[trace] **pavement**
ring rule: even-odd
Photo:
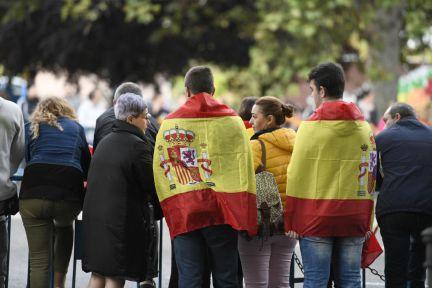
[[[11,254],[9,276],[10,274],[9,288],[21,288],[26,287],[27,279],[28,255],[28,249],[26,237],[23,225],[19,215],[12,216],[11,235]],[[162,287],[168,287],[171,263],[171,245],[167,226],[164,222],[163,237],[162,277]],[[83,288],[87,287],[90,274],[82,272],[80,260],[78,262],[77,268],[76,287],[79,288]],[[366,287],[384,287],[384,284],[379,277],[375,276],[369,271],[366,272]],[[379,273],[383,274],[384,268],[384,258],[382,254],[371,266],[376,269]],[[66,285],[67,288],[72,287],[72,258],[71,260],[67,276]],[[136,287],[136,283],[127,282],[125,287],[129,288]],[[295,275],[297,277],[302,276],[302,275],[297,265]],[[301,259],[299,248],[297,245],[296,249],[296,253]],[[296,284],[295,287],[302,287],[302,284]],[[380,242],[382,240],[378,237]]]

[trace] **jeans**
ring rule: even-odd
[[[288,288],[289,284],[290,268],[293,251],[297,243],[297,240],[283,235],[271,236],[264,242],[256,237],[249,241],[240,236],[238,247],[241,260],[246,287],[251,288],[284,287]]]
[[[172,248],[171,255],[171,273],[168,288],[178,288],[179,286],[179,278],[177,265],[176,261],[174,248]],[[201,288],[210,288],[210,282],[211,274],[208,260],[206,257],[204,268],[203,266],[202,284]],[[175,242],[171,241],[171,246],[174,247],[174,243]]]
[[[37,199],[20,200],[20,212],[26,233],[29,246],[30,274],[30,288],[44,288],[49,287],[50,278],[49,276],[51,257],[51,252],[53,233],[55,233],[54,254],[54,271],[66,274],[72,250],[73,240],[73,229],[72,225],[74,220],[81,210],[81,202],[54,201]]]
[[[386,287],[397,288],[404,288],[408,287],[413,288],[425,288],[425,273],[426,269],[422,266],[425,260],[425,247],[422,241],[421,232],[432,225],[432,216],[414,213],[394,213],[382,216],[378,220],[385,250],[385,269]]]
[[[0,215],[0,288],[4,288],[5,287],[5,283],[7,271],[7,266],[6,268],[7,260],[7,248],[8,250],[7,243],[8,237],[6,223],[6,217],[2,215]]]
[[[227,225],[218,225],[204,228],[176,236],[174,239],[174,247],[179,276],[179,288],[202,288],[204,270],[208,252],[213,281],[214,288],[237,288],[238,253],[237,252],[237,231]]]
[[[305,277],[304,288],[323,288],[327,287],[330,271],[330,267],[333,259],[334,274],[336,283],[339,287],[350,288],[361,288],[361,259],[362,249],[364,241],[364,237],[305,237],[300,239],[300,246],[305,273]]]

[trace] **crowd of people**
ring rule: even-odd
[[[303,121],[297,131],[284,127],[287,118],[292,117],[295,108],[271,96],[244,98],[238,113],[213,97],[216,91],[211,70],[203,66],[192,67],[185,76],[186,102],[167,116],[160,126],[150,114],[139,86],[130,82],[123,83],[115,91],[113,105],[96,119],[93,148],[89,149],[84,128],[78,123],[79,115],[64,98],[48,97],[38,102],[26,124],[21,109],[15,104],[0,97],[0,288],[4,288],[7,246],[5,216],[20,213],[28,240],[31,288],[49,288],[51,267],[54,272],[54,287],[63,288],[73,245],[73,220],[83,211],[82,269],[91,273],[88,288],[123,287],[126,280],[140,282],[141,287],[155,287],[154,279],[158,271],[158,229],[155,221],[165,218],[171,235],[173,262],[169,287],[192,288],[210,287],[210,278],[216,288],[288,287],[292,254],[299,242],[305,273],[304,288],[328,287],[331,273],[336,287],[361,287],[361,266],[368,242],[373,233],[375,187],[380,192],[377,200],[376,213],[385,249],[386,288],[425,287],[425,248],[420,238],[421,231],[432,225],[432,130],[418,121],[412,108],[408,104],[394,103],[384,114],[386,129],[375,137],[356,104],[343,101],[345,80],[343,70],[338,64],[327,62],[313,68],[307,77],[316,109],[307,120]],[[19,195],[15,183],[10,180],[24,157],[25,169]]]

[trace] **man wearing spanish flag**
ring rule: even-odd
[[[360,269],[362,249],[365,237],[369,233],[373,209],[372,193],[374,193],[377,157],[375,142],[369,125],[355,104],[342,101],[344,86],[344,73],[339,65],[329,62],[318,65],[310,73],[308,79],[317,108],[313,115],[301,124],[298,131],[292,157],[287,173],[287,194],[285,218],[286,231],[293,231],[300,236],[300,245],[305,271],[304,288],[318,288],[327,287],[332,254],[335,267],[335,279],[339,287],[349,288],[353,287],[360,288]]]
[[[210,68],[199,66],[188,70],[185,79],[186,91],[188,98],[185,104],[171,114],[163,121],[156,140],[154,159],[154,175],[157,192],[174,245],[174,249],[179,275],[179,288],[200,288],[204,263],[207,253],[210,254],[211,268],[215,287],[233,288],[237,286],[237,266],[238,262],[237,243],[237,231],[245,231],[250,235],[256,234],[257,219],[256,210],[255,178],[251,151],[243,122],[236,112],[213,98],[214,90],[213,77]]]

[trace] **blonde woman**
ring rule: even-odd
[[[53,256],[54,282],[54,288],[63,288],[72,249],[73,239],[73,221],[82,209],[82,203],[84,196],[84,188],[83,183],[86,179],[91,157],[86,140],[83,127],[78,123],[75,112],[63,98],[51,97],[43,100],[39,103],[31,117],[31,121],[26,126],[26,163],[20,196],[20,212],[27,236],[30,255],[30,288],[44,288],[49,287],[50,273],[50,263]],[[51,248],[54,244],[54,255],[51,255]],[[51,243],[55,234],[55,243]]]

